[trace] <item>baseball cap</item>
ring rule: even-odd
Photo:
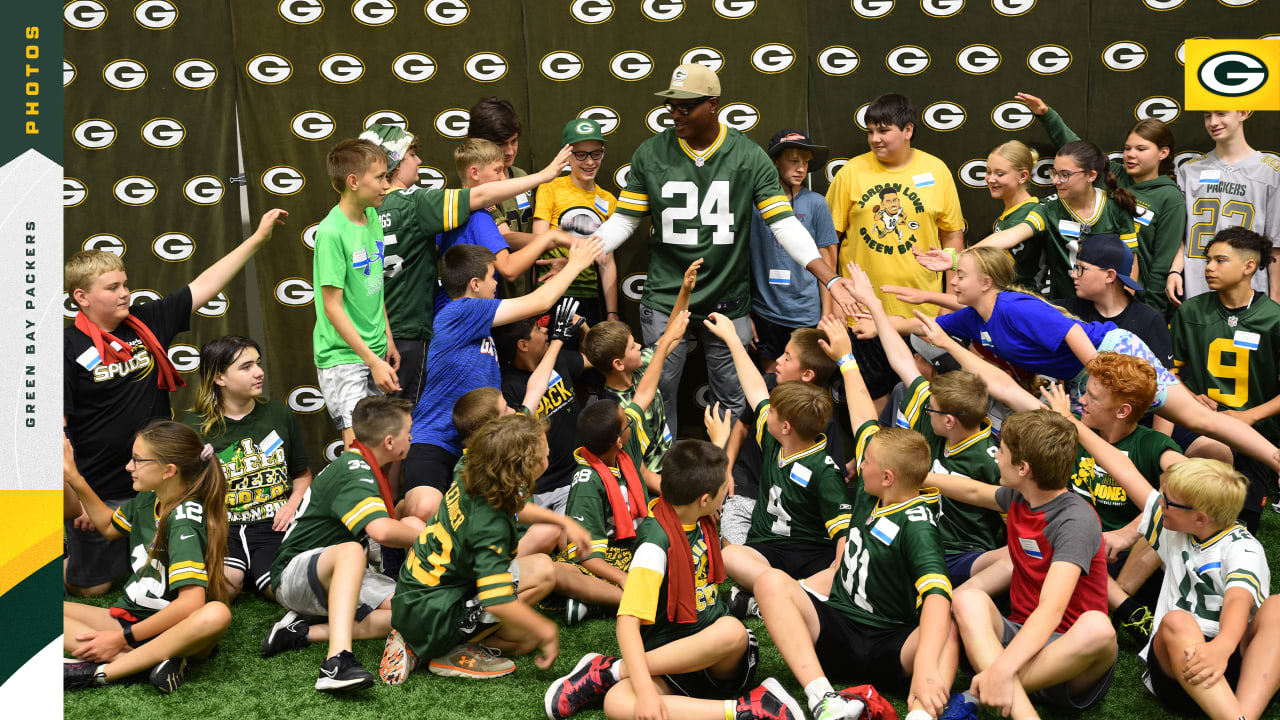
[[[394,125],[374,124],[359,135],[359,139],[370,141],[379,146],[387,155],[387,173],[393,173],[407,153],[414,140],[414,135]]]
[[[823,165],[828,157],[828,147],[820,145],[813,144],[807,134],[799,130],[791,129],[783,129],[774,134],[770,141],[766,152],[772,158],[776,158],[779,153],[788,148],[797,148],[810,150],[813,154],[812,165]]]
[[[679,66],[673,71],[668,89],[654,93],[658,96],[679,99],[689,99],[707,96],[718,97],[721,92],[720,82],[715,72],[703,65],[696,63],[686,63]]]
[[[582,141],[593,140],[604,142],[604,138],[600,125],[594,120],[587,118],[577,118],[569,121],[563,129],[561,141],[562,144],[571,144]]]
[[[1119,236],[1114,234],[1103,234],[1090,237],[1081,243],[1077,256],[1077,261],[1082,261],[1103,269],[1115,270],[1119,281],[1135,291],[1143,289],[1141,285],[1130,276],[1134,260],[1133,253]]]

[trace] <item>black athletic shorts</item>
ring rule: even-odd
[[[732,676],[724,679],[717,679],[706,669],[686,673],[665,675],[661,676],[673,693],[695,698],[729,699],[738,697],[754,686],[753,680],[758,662],[758,641],[750,629],[746,629],[748,636],[748,646]]]
[[[272,529],[272,522],[270,520],[246,524],[233,524],[228,527],[227,552],[223,562],[226,567],[238,570],[245,574],[245,590],[251,587],[262,593],[269,585],[271,567],[284,536],[283,530],[278,532]]]
[[[827,677],[869,682],[882,689],[887,688],[904,691],[909,687],[909,677],[902,667],[900,656],[902,648],[915,628],[905,627],[886,629],[869,626],[856,622],[811,594],[810,599],[818,616],[820,631],[813,648]]]
[[[762,554],[772,567],[782,570],[795,579],[804,579],[831,566],[835,559],[834,546],[819,543],[773,541],[769,542],[749,543],[744,545]]]
[[[402,499],[410,489],[423,486],[435,488],[442,494],[446,492],[453,479],[454,469],[460,457],[442,447],[427,443],[412,443],[406,458],[402,461],[401,492]]]

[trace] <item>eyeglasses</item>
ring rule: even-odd
[[[162,462],[158,459],[152,458],[143,458],[136,456],[131,456],[131,460],[135,466],[148,462]]]
[[[1161,493],[1161,500],[1167,507],[1171,507],[1189,511],[1194,511],[1194,507],[1169,500],[1167,496]]]
[[[593,160],[600,160],[604,154],[604,149],[598,149],[593,151],[572,151],[571,153],[576,160],[580,162],[585,161],[589,158]]]
[[[1072,269],[1072,273],[1074,277],[1079,278],[1083,276],[1086,271],[1095,270],[1101,270],[1104,268],[1084,265],[1077,262]]]
[[[1078,170],[1074,171],[1058,170],[1050,170],[1050,176],[1053,182],[1059,182],[1066,183],[1075,175],[1087,172],[1086,170]]]
[[[707,95],[695,101],[687,103],[676,103],[668,102],[664,104],[670,114],[674,115],[678,114],[682,116],[687,116],[696,108],[710,99]]]
[[[953,414],[948,412],[932,408],[927,406],[926,406],[922,408],[925,412],[932,414],[941,415],[946,415]]]

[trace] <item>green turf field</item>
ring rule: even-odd
[[[147,684],[119,686],[65,694],[65,717],[78,719],[195,720],[202,718],[341,718],[348,720],[405,717],[446,720],[468,718],[543,718],[542,697],[551,680],[566,672],[587,652],[618,653],[612,622],[598,619],[560,633],[561,655],[551,671],[538,671],[530,657],[519,658],[515,675],[487,682],[438,677],[418,671],[400,688],[382,685],[347,697],[325,696],[312,688],[325,652],[323,645],[262,660],[257,651],[268,629],[284,612],[256,596],[244,596],[233,605],[234,619],[217,658],[188,670],[185,683],[175,694],[164,698]],[[1136,657],[1138,646],[1124,633],[1120,634],[1120,657],[1110,692],[1086,717],[1130,720],[1173,717],[1163,712],[1141,683],[1141,664]],[[803,702],[803,694],[757,619],[747,623],[760,639],[761,660],[757,680],[774,675]],[[1280,516],[1267,510],[1260,535],[1270,558],[1280,557]],[[375,673],[383,642],[357,641],[354,652],[367,669]],[[604,718],[598,703],[577,716],[589,720]],[[1044,718],[1072,718],[1079,714],[1045,709]],[[905,716],[904,697],[889,695],[901,715]],[[105,606],[119,593],[115,592],[98,604]],[[955,688],[967,685],[967,678],[959,677]],[[987,712],[984,717],[996,718],[999,714]],[[1279,588],[1273,576],[1272,593]]]

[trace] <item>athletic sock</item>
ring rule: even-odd
[[[826,694],[834,692],[834,689],[828,680],[825,676],[821,676],[805,686],[804,691],[808,702],[808,706],[813,710]]]
[[[622,660],[620,659],[611,664],[607,670],[608,673],[614,683],[620,682],[621,676]]]
[[[105,676],[105,672],[106,664],[100,664],[95,668],[94,683],[101,686],[104,686],[109,683]]]
[[[1123,601],[1116,609],[1112,616],[1116,618],[1121,622],[1127,622],[1135,611],[1143,605],[1134,597],[1130,596]]]
[[[737,703],[736,700],[724,700],[724,714],[725,720],[736,720],[736,707]]]

